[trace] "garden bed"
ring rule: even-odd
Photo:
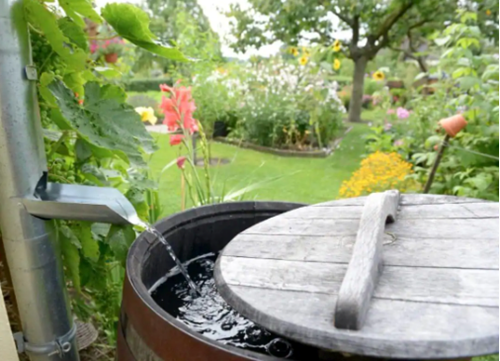
[[[338,146],[344,137],[353,127],[348,127],[341,137],[337,138],[332,142],[330,144],[328,148],[322,149],[305,150],[291,149],[282,149],[263,146],[251,143],[246,141],[240,140],[230,139],[222,137],[218,137],[214,138],[215,141],[226,144],[234,145],[243,148],[250,149],[262,152],[281,156],[290,157],[320,158],[325,158],[331,155]]]

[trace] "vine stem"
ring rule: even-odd
[[[69,131],[65,130],[59,138],[59,139],[55,145],[54,143],[54,145],[50,151],[49,155],[47,158],[47,159],[51,159],[56,153],[59,148],[69,136]]]
[[[53,48],[50,53],[47,57],[42,64],[40,68],[40,74],[43,73],[44,68],[47,63],[52,57],[54,53],[54,52]]]

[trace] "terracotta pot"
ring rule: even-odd
[[[108,63],[116,63],[118,59],[118,54],[116,53],[107,53],[109,54],[105,54],[105,61]]]
[[[458,114],[451,117],[442,119],[438,122],[441,126],[450,137],[454,137],[467,125],[467,121],[465,119],[462,114]]]

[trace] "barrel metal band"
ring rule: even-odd
[[[72,327],[66,334],[59,337],[54,341],[41,345],[37,345],[31,344],[25,340],[22,332],[18,332],[14,334],[14,338],[16,342],[18,353],[23,353],[23,352],[35,354],[51,356],[56,355],[62,356],[65,352],[66,353],[70,351],[72,342],[76,336],[77,327],[75,322]]]

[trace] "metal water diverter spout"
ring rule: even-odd
[[[105,223],[122,224],[143,225],[142,221],[139,219],[134,207],[124,195],[118,190],[113,188],[66,184],[53,183],[47,182],[47,173],[45,172],[39,182],[32,197],[25,197],[21,201],[31,215],[44,219],[59,219],[89,221]]]
[[[44,219],[51,218],[94,221],[124,224],[128,223],[141,224],[131,204],[117,189],[47,183],[47,165],[36,93],[36,70],[32,64],[29,35],[21,0],[0,0],[0,226],[3,246],[16,297],[23,333],[18,342],[18,346],[27,352],[31,361],[79,361],[75,338],[76,330],[71,316],[58,243],[46,228]]]

